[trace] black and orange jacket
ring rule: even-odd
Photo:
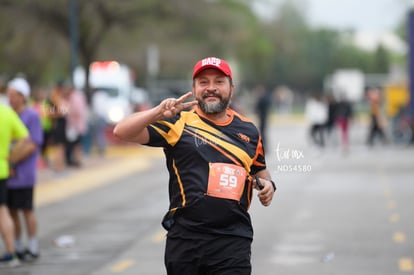
[[[203,232],[234,235],[252,238],[253,232],[249,215],[247,211],[250,205],[252,196],[252,186],[250,177],[247,178],[240,201],[211,197],[206,195],[209,173],[209,163],[229,163],[244,167],[248,175],[253,175],[266,168],[264,152],[260,135],[255,125],[249,120],[231,109],[227,109],[228,120],[223,123],[214,122],[204,117],[200,110],[196,108],[190,111],[183,111],[175,117],[156,122],[148,126],[150,137],[149,146],[163,147],[167,162],[167,167],[170,175],[169,184],[170,213],[176,213],[174,220],[189,229]]]

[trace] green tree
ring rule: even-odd
[[[160,79],[188,79],[194,62],[201,57],[211,55],[220,56],[234,62],[240,84],[250,87],[259,84],[270,86],[287,85],[298,90],[320,89],[326,75],[341,67],[359,68],[367,72],[384,71],[393,57],[381,48],[375,53],[364,51],[349,43],[349,32],[338,31],[329,29],[314,29],[309,26],[302,0],[281,2],[272,20],[264,20],[251,12],[251,1],[245,0],[149,0],[133,1],[94,0],[84,1],[78,0],[79,40],[79,58],[85,68],[94,60],[117,60],[130,66],[137,72],[138,81],[142,83],[147,79],[146,70],[146,52],[149,45],[157,45],[160,53]],[[0,46],[0,69],[12,75],[18,72],[25,72],[34,82],[45,83],[69,75],[69,0],[1,0],[0,5],[0,38],[3,42]]]
[[[161,54],[161,74],[165,76],[176,77],[188,76],[188,71],[176,70],[182,66],[186,68],[202,55],[221,55],[230,57],[238,55],[237,47],[241,47],[252,38],[250,23],[255,20],[247,5],[248,1],[209,1],[199,0],[193,1],[173,0],[169,1],[157,0],[133,1],[91,0],[89,1],[78,1],[79,39],[79,53],[82,64],[86,67],[94,60],[102,58],[111,58],[127,63],[139,71],[141,76],[145,70],[145,52],[148,45],[153,44],[159,45]],[[49,34],[44,36],[53,44],[58,40],[67,43],[58,49],[62,57],[58,60],[67,64],[69,49],[69,0],[51,0],[37,1],[23,0],[21,1],[1,1],[1,13],[7,18],[5,26],[13,26],[10,30],[11,34],[34,38],[43,31]],[[9,63],[14,63],[15,57],[29,45],[35,45],[30,41],[23,43],[16,40],[21,48],[10,46],[13,57]],[[36,26],[36,31],[30,29],[23,33],[14,22],[14,17],[7,15],[16,13],[24,26]],[[51,54],[48,52],[42,53],[40,48],[34,55],[39,56]]]
[[[390,68],[390,56],[388,51],[384,46],[380,45],[379,45],[373,55],[374,57],[374,64],[373,69],[378,73],[388,73]]]

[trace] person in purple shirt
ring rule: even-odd
[[[20,150],[20,161],[12,164],[12,173],[7,183],[8,191],[8,206],[15,225],[15,247],[17,256],[22,260],[33,260],[38,258],[39,254],[39,248],[37,236],[37,221],[34,210],[34,203],[33,199],[34,187],[36,182],[37,162],[39,151],[43,142],[43,132],[39,116],[35,110],[27,107],[27,103],[30,93],[30,87],[26,80],[22,78],[15,78],[8,83],[8,94],[10,105],[19,116],[22,121],[29,131],[30,143],[24,150]],[[25,248],[21,238],[22,234],[22,226],[20,222],[19,216],[22,211],[23,214],[28,238],[28,244]]]

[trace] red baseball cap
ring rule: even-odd
[[[227,62],[219,58],[215,57],[207,57],[197,62],[194,67],[193,74],[192,78],[194,79],[200,72],[206,69],[215,69],[219,70],[231,78],[232,78],[232,72],[230,67]]]

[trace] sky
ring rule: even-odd
[[[384,40],[397,51],[405,52],[404,45],[392,33],[398,25],[407,15],[409,7],[414,7],[414,0],[296,0],[303,4],[304,13],[307,17],[307,21],[314,27],[328,27],[336,29],[354,29],[358,34],[356,38],[360,44],[368,49],[374,47],[380,40]],[[285,0],[256,0],[255,10],[266,18],[273,15],[278,5]]]
[[[314,26],[326,26],[343,29],[346,28],[353,28],[357,30],[375,32],[394,29],[396,26],[406,14],[407,8],[410,4],[414,4],[414,0],[295,0],[303,3],[304,13],[308,18],[308,22]],[[265,17],[273,14],[278,4],[287,0],[256,0],[256,8],[261,15],[262,13]]]
[[[309,3],[309,20],[312,25],[326,25],[341,28],[353,28],[359,31],[370,32],[392,31],[403,19],[406,15],[406,5],[403,4],[403,1],[395,0],[311,0],[307,0]]]

